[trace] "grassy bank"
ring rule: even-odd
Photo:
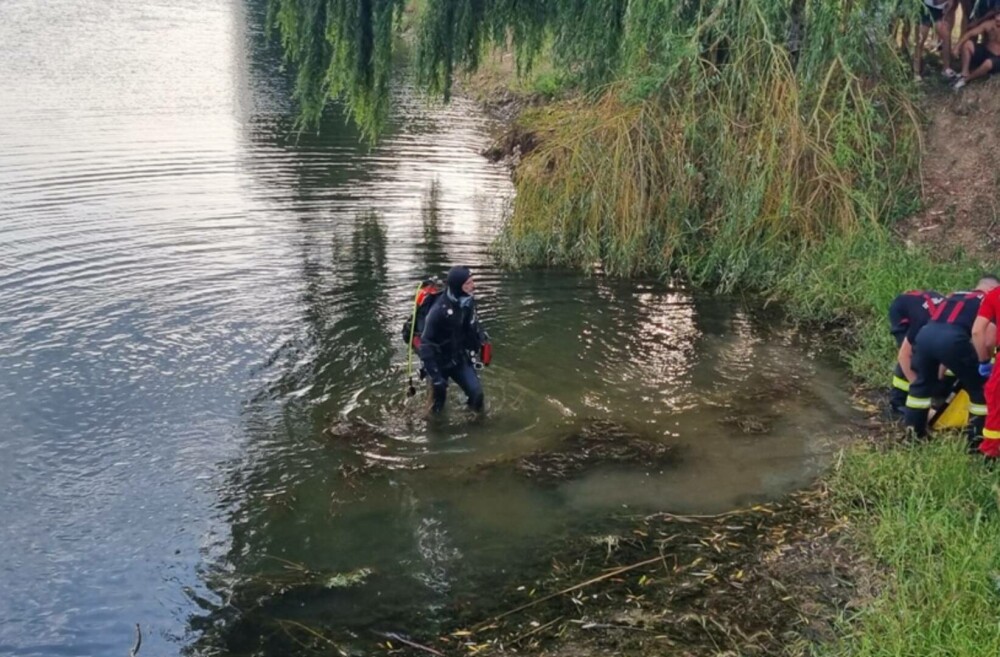
[[[855,105],[821,128],[809,127],[800,105],[789,108],[777,76],[744,126],[757,126],[759,133],[722,129],[738,105],[714,106],[700,101],[664,107],[663,99],[623,102],[620,87],[597,98],[526,113],[521,127],[543,143],[517,170],[518,205],[498,248],[510,264],[559,263],[626,275],[638,272],[680,276],[714,289],[755,291],[783,305],[793,319],[818,326],[842,347],[856,380],[871,389],[887,388],[894,348],[884,317],[890,301],[902,290],[927,286],[944,292],[968,288],[994,263],[977,261],[960,252],[909,247],[891,232],[894,221],[919,208],[920,189],[912,169],[919,136],[905,132],[918,124],[901,95],[890,127],[865,125]],[[877,572],[878,594],[842,618],[839,639],[814,645],[816,653],[833,657],[1000,654],[1000,520],[997,513],[997,476],[964,453],[961,440],[943,440],[926,446],[876,449],[864,443],[847,448],[830,479],[831,511],[847,519],[852,539]],[[795,132],[829,136],[840,128],[862,138],[848,145],[836,139],[796,142]],[[762,116],[778,102],[774,125]],[[689,135],[678,126],[698,126],[699,135]],[[739,105],[739,113],[753,107],[754,99]],[[841,80],[843,94],[851,81]]]
[[[879,452],[856,450],[848,454],[830,480],[837,508],[849,517],[865,551],[870,553],[884,569],[884,591],[844,625],[845,638],[822,651],[824,655],[851,657],[946,655],[975,657],[1000,654],[1000,574],[996,571],[1000,553],[1000,518],[998,514],[996,473],[979,464],[971,465],[958,440],[940,441],[930,445]]]

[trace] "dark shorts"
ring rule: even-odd
[[[989,51],[985,45],[981,44],[976,44],[974,50],[970,63],[970,71],[974,71],[987,61],[992,63],[991,74],[1000,70],[1000,56],[996,55]]]
[[[973,7],[970,18],[974,20],[984,16],[1000,7],[1000,0],[976,0]]]
[[[923,10],[921,13],[921,25],[930,26],[938,22],[943,20],[944,14],[944,10],[931,7],[925,4],[922,4]]]

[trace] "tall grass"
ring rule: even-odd
[[[783,303],[791,316],[820,324],[839,324],[844,331],[840,337],[852,372],[863,382],[876,387],[887,386],[888,369],[895,352],[895,346],[888,332],[886,314],[890,301],[904,289],[931,288],[944,292],[973,287],[982,272],[974,260],[953,253],[944,259],[923,249],[907,248],[883,226],[873,225],[868,230],[827,237],[810,249],[799,252],[780,267],[747,278],[747,285],[766,292]]]
[[[996,569],[1000,559],[1000,516],[998,512],[996,474],[980,464],[971,464],[959,445],[964,441],[943,441],[913,449],[898,449],[883,453],[861,450],[851,451],[834,474],[831,484],[839,510],[857,526],[884,580],[879,597],[866,603],[845,629],[846,634],[840,642],[819,652],[830,657],[921,657],[925,656],[976,657],[1000,654],[1000,580]]]
[[[627,15],[624,40],[628,63],[620,79],[594,101],[580,100],[526,114],[523,127],[538,134],[542,145],[523,161],[517,175],[517,200],[499,251],[513,264],[552,263],[600,267],[614,274],[680,272],[696,282],[731,289],[793,265],[803,252],[830,238],[866,233],[913,206],[919,163],[919,120],[901,61],[864,8],[874,3],[799,3],[808,34],[792,51],[785,40],[794,3],[756,0],[699,4],[702,10],[684,17],[682,1],[638,2],[648,13]],[[647,32],[653,7],[662,14],[659,37]]]

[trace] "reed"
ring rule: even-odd
[[[596,99],[584,98],[528,113],[521,128],[537,133],[541,146],[524,159],[517,173],[517,199],[499,251],[511,264],[557,264],[600,268],[615,275],[679,273],[697,282],[732,290],[790,265],[807,249],[830,237],[866,232],[911,208],[919,165],[919,120],[902,64],[878,23],[872,23],[867,12],[875,3],[798,3],[752,0],[706,3],[685,18],[682,2],[650,1],[626,17],[622,46],[624,66],[616,83],[603,88]],[[789,47],[788,24],[798,10],[805,37]],[[663,30],[658,37],[650,33],[650,23]]]

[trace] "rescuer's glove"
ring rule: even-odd
[[[992,372],[993,366],[992,362],[981,362],[978,366],[978,373],[984,378],[989,378]]]

